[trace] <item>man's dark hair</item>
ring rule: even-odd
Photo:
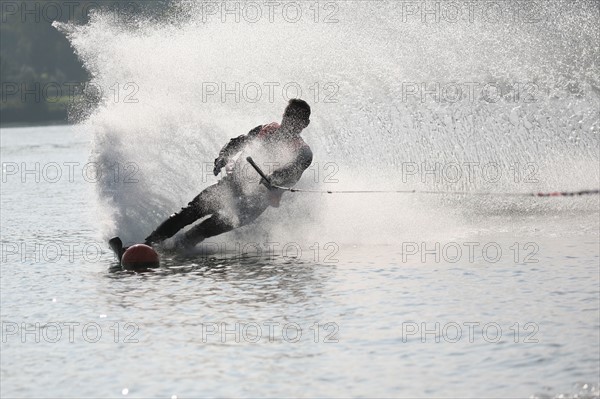
[[[285,109],[283,117],[292,118],[298,120],[309,121],[311,113],[311,109],[307,102],[300,99],[290,99],[287,106]]]

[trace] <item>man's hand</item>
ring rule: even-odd
[[[273,188],[271,188],[268,194],[269,205],[277,209],[280,205],[281,198],[283,194],[284,191],[280,189]]]
[[[260,184],[264,185],[267,189],[271,190],[274,188],[271,185],[270,181],[266,180],[265,178],[261,178],[260,183]]]
[[[214,167],[213,172],[216,177],[220,172],[223,167],[227,164],[227,162],[224,158],[220,157],[219,157],[215,159],[214,163]]]

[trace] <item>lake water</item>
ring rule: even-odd
[[[116,262],[105,243],[104,214],[97,202],[96,180],[89,162],[90,137],[69,126],[1,129],[2,181],[1,220],[2,231],[1,312],[2,331],[1,392],[3,397],[179,397],[281,396],[324,397],[554,397],[560,394],[598,397],[599,347],[599,197],[531,199],[525,206],[498,206],[488,213],[464,200],[460,213],[456,203],[418,195],[403,198],[398,212],[417,214],[411,223],[400,227],[411,234],[388,235],[386,239],[354,240],[334,229],[319,230],[319,220],[310,221],[313,234],[286,237],[255,235],[266,223],[246,227],[241,235],[220,236],[194,256],[165,255],[160,270],[138,274],[115,270]],[[348,213],[343,227],[373,232],[382,227],[376,209],[370,214]],[[425,217],[428,209],[453,216],[443,226]],[[365,206],[364,197],[343,200],[350,212]],[[321,207],[321,201],[337,201],[336,197],[315,195],[309,201],[312,207]],[[265,217],[273,225],[291,223],[275,218],[277,210],[270,209]],[[294,204],[293,198],[284,196],[283,211]],[[384,207],[401,199],[381,197]]]

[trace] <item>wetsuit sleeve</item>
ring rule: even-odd
[[[221,150],[218,157],[214,160],[214,175],[217,176],[222,168],[226,165],[230,157],[236,154],[243,149],[244,145],[250,140],[254,138],[261,130],[262,126],[258,126],[253,129],[246,135],[241,135],[235,138],[230,139],[230,140]]]
[[[311,165],[313,158],[313,153],[308,145],[304,145],[300,149],[296,159],[292,162],[274,171],[269,177],[270,180],[273,184],[282,186],[285,185],[293,185],[298,181],[299,181],[304,171]]]

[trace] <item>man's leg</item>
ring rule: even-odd
[[[181,209],[181,211],[173,214],[145,239],[145,245],[151,245],[160,242],[175,235],[179,230],[199,219],[199,213],[195,204],[190,204],[186,207]]]
[[[213,212],[215,205],[221,195],[225,194],[224,185],[220,183],[208,187],[197,196],[185,207],[179,212],[173,214],[145,239],[145,245],[151,245],[160,242],[175,235],[177,232],[186,226],[193,223],[199,219],[204,217]]]
[[[214,236],[230,231],[239,226],[235,226],[229,221],[227,221],[217,213],[187,231],[179,242],[179,244],[185,248],[192,248],[205,239]]]
[[[226,216],[217,212],[209,218],[188,230],[182,238],[179,244],[185,248],[192,248],[205,239],[214,236],[225,233],[232,230],[246,225],[251,223],[261,215],[268,206],[262,203],[258,206],[250,207],[243,207],[237,210],[234,218],[233,215]]]

